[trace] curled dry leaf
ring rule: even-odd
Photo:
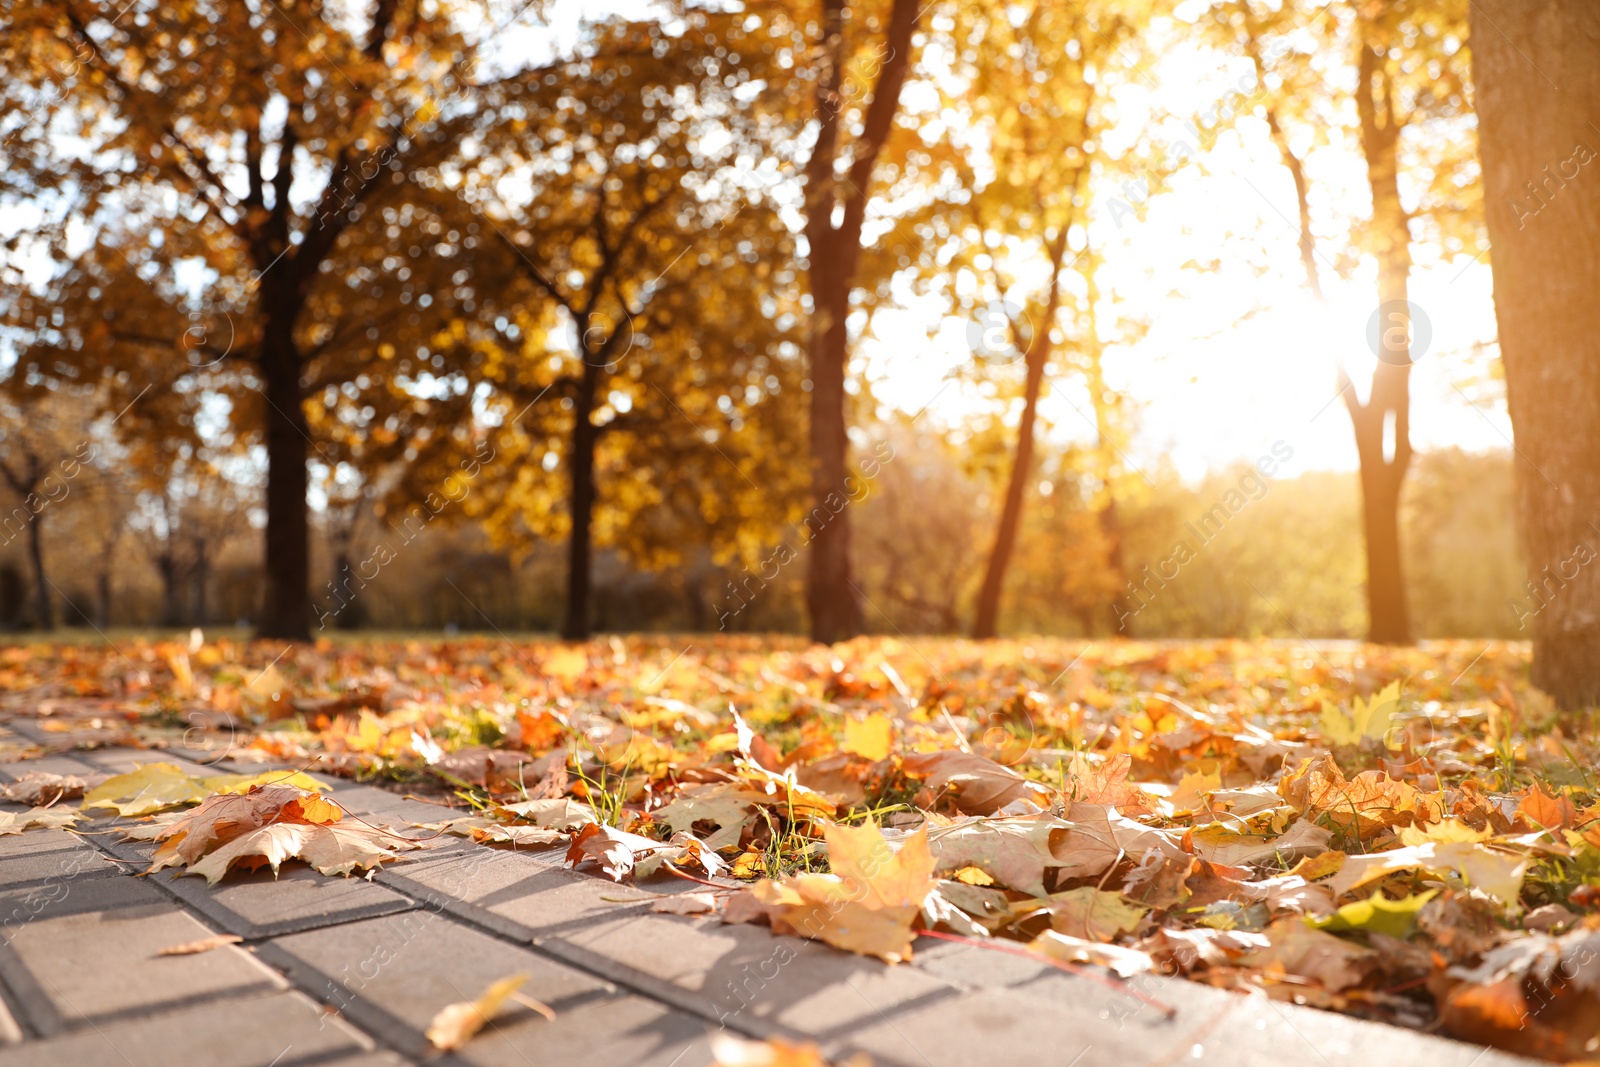
[[[86,791],[105,779],[105,775],[87,779],[79,776],[66,776],[42,771],[28,771],[12,782],[5,785],[0,794],[8,802],[39,806],[54,804],[60,801],[80,799]]]
[[[570,864],[594,863],[608,876],[619,882],[632,875],[647,876],[655,873],[665,863],[696,868],[711,877],[721,873],[725,866],[715,853],[690,834],[679,832],[665,842],[598,824],[588,824],[577,833],[568,849],[567,859]]]
[[[0,835],[19,834],[29,829],[66,829],[83,818],[77,811],[44,807],[37,807],[25,812],[0,812]]]
[[[159,956],[177,956],[199,954],[228,945],[242,942],[243,938],[232,934],[220,934],[166,947],[157,952]]]
[[[705,892],[691,892],[687,893],[666,895],[652,902],[649,907],[650,912],[685,915],[693,915],[716,911],[716,901],[712,894]]]
[[[462,1047],[512,999],[531,976],[526,973],[519,973],[492,982],[476,1000],[448,1004],[435,1015],[426,1031],[426,1037],[434,1047],[443,1050],[454,1050]],[[530,1007],[547,1018],[554,1019],[554,1014],[548,1007],[525,998],[518,998],[518,1002]]]
[[[927,786],[939,797],[948,796],[957,811],[966,814],[990,815],[1018,800],[1040,809],[1049,803],[1050,791],[1043,786],[1025,779],[1009,768],[975,753],[959,751],[940,751],[907,756],[904,762],[906,772],[926,779]]]

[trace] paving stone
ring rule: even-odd
[[[15,834],[0,835],[0,863],[12,856],[88,848],[92,848],[83,838],[69,831],[52,829],[32,829]]]
[[[90,777],[105,772],[99,768],[74,757],[64,756],[48,756],[29,760],[0,764],[0,776],[6,781],[15,781],[31,772],[39,772],[70,776]]]
[[[1082,1067],[1129,1067],[1179,1061],[1175,1054],[1189,1029],[1153,1010],[1130,1013],[1120,1025],[1110,1010],[1127,997],[1081,978],[1081,998],[1065,1003],[1012,988],[979,990],[936,1005],[887,1018],[850,1035],[842,1045],[869,1053],[880,1067],[899,1064],[903,1067],[971,1067],[976,1063],[1039,1062],[1042,1052],[1051,1062]]]
[[[763,1033],[824,1037],[876,1018],[879,1012],[956,994],[957,987],[937,976],[844,953],[796,938],[775,938],[767,928],[651,913],[638,904],[617,903],[645,897],[653,887],[625,886],[561,867],[560,849],[536,853],[508,853],[480,848],[431,856],[418,863],[392,867],[378,877],[427,899],[450,900],[443,907],[508,936],[528,939],[543,951],[711,1020]],[[673,892],[697,887],[674,879]]]
[[[186,773],[197,776],[225,773],[211,766],[187,760],[172,751],[156,749],[106,748],[82,752],[81,759],[85,762],[91,764],[95,772],[118,775],[131,772],[148,763],[168,763],[175,764]]]
[[[90,887],[116,886],[123,898],[108,907],[65,914],[46,913],[13,929],[8,943],[0,948],[0,977],[14,996],[31,1031],[49,1036],[71,1026],[172,1009],[200,1000],[276,990],[285,985],[280,977],[245,951],[230,945],[200,954],[160,957],[161,949],[211,936],[215,933],[167,899],[149,901],[150,887],[127,879],[92,879],[70,886],[64,905]]]
[[[1351,1064],[1426,1064],[1430,1067],[1533,1067],[1537,1062],[1474,1044],[1465,1043],[1310,1008],[1276,1002],[1263,997],[1247,997],[1204,988],[1203,993],[1228,1000],[1231,1009],[1221,1023],[1206,1032],[1194,1035],[1185,1056],[1188,1063],[1281,1067],[1284,1062]],[[1175,982],[1165,982],[1159,994],[1165,998]]]
[[[138,905],[170,905],[169,899],[147,883],[128,877],[94,878],[48,880],[44,883],[18,887],[0,893],[0,945],[7,944],[20,929],[37,920]]]
[[[385,1042],[409,1054],[420,1055],[429,1049],[424,1033],[435,1014],[447,1004],[475,999],[490,983],[518,972],[531,976],[520,992],[550,1006],[559,1016],[586,1000],[613,995],[614,987],[533,952],[468,927],[436,911],[424,910],[278,938],[256,949],[260,959],[286,972],[294,983],[320,999],[369,1032],[383,1035]],[[527,1010],[510,1007],[511,1018]]]
[[[24,1036],[18,1023],[11,1013],[7,1005],[0,1003],[0,1046],[14,1045],[22,1041]]]
[[[344,782],[333,787],[333,796],[348,812],[385,825],[400,825],[412,823],[430,823],[470,814],[466,810],[410,799],[391,791],[370,786]]]
[[[158,1016],[97,1025],[73,1034],[29,1042],[0,1052],[3,1067],[60,1067],[96,1064],[111,1067],[170,1067],[200,1063],[210,1067],[298,1067],[303,1064],[321,1064],[344,1053],[357,1053],[374,1048],[371,1040],[298,993],[289,992],[245,999],[229,998]]]
[[[119,875],[123,873],[107,855],[80,839],[72,838],[69,847],[26,853],[0,853],[0,891],[31,884],[91,877]],[[36,831],[30,831],[18,836],[25,837]]]
[[[461,1060],[479,1067],[523,1067],[551,1065],[638,1065],[642,1067],[706,1067],[713,1062],[705,1020],[634,995],[591,1002],[549,1020],[530,1013],[508,1021],[494,1020],[456,1055]]]
[[[276,878],[267,867],[251,872],[232,870],[214,887],[201,878],[164,871],[151,876],[153,880],[224,930],[253,940],[409,910],[415,906],[410,899],[358,876],[344,877],[323,875],[296,862],[285,864]]]
[[[1042,960],[1008,952],[986,949],[921,936],[914,944],[913,967],[959,985],[975,988],[989,988],[1010,986],[1037,979],[1047,974],[1059,973],[1057,968]]]
[[[327,1063],[324,1067],[407,1067],[415,1062],[390,1051],[380,1051],[341,1058]]]
[[[673,999],[691,1010],[706,1011],[711,1019],[761,1030],[802,1034],[825,1040],[851,1028],[876,1022],[880,1015],[956,996],[960,989],[937,976],[908,967],[896,967],[797,938],[775,936],[764,926],[725,924],[714,918],[692,918],[642,912],[593,924],[538,943],[553,954],[567,956],[561,945],[582,950],[578,959],[596,958],[628,970],[618,972],[621,981],[628,972],[645,975],[694,995],[689,1001]]]

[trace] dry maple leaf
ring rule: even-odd
[[[1284,774],[1279,784],[1279,793],[1300,813],[1326,820],[1365,839],[1378,831],[1438,820],[1443,817],[1442,803],[1423,794],[1408,784],[1391,778],[1382,771],[1365,771],[1348,780],[1329,753],[1316,760],[1305,760],[1297,770]]]
[[[37,807],[24,812],[0,812],[0,835],[19,834],[29,829],[66,829],[83,818],[77,811],[44,807]]]
[[[434,1047],[443,1050],[454,1050],[462,1047],[501,1010],[507,1000],[514,999],[550,1019],[554,1019],[554,1013],[547,1007],[531,999],[516,996],[519,989],[532,977],[526,973],[518,973],[493,982],[476,1000],[447,1004],[432,1019],[425,1036]]]
[[[258,785],[280,785],[315,791],[323,786],[303,773],[274,771],[253,775],[235,774],[192,776],[171,762],[146,763],[132,772],[110,778],[85,794],[82,806],[86,809],[101,807],[114,809],[121,816],[144,815],[199,802],[217,793],[235,793],[244,792]]]
[[[613,880],[620,882],[631,875],[647,876],[656,872],[663,863],[693,866],[713,877],[724,870],[725,864],[702,842],[687,833],[678,832],[665,842],[597,824],[583,826],[572,840],[567,853],[567,861],[575,866],[585,862],[593,862]]]
[[[1050,802],[1050,791],[1043,786],[1023,778],[1011,769],[975,753],[959,751],[941,751],[907,756],[903,766],[909,774],[925,778],[929,789],[941,796],[948,795],[957,811],[965,814],[988,815],[1021,800],[1034,808],[1042,808]]]
[[[185,867],[184,873],[200,875],[213,885],[235,865],[250,868],[269,866],[276,875],[283,860],[299,858],[323,874],[340,875],[398,858],[398,851],[420,847],[416,843],[368,826],[340,826],[341,809],[318,795],[289,786],[254,786],[245,794],[219,794],[207,798],[198,808],[160,824],[153,832],[127,835],[162,840],[150,867],[151,873],[173,866]]]
[[[730,900],[724,915],[728,922],[746,921],[759,916],[767,917],[775,932],[803,935],[845,950],[895,963],[910,959],[914,925],[935,883],[926,827],[908,836],[896,851],[875,825],[869,823],[857,828],[831,824],[825,832],[833,874],[797,874],[778,881],[764,881]]]
[[[1140,928],[1148,909],[1128,902],[1121,893],[1099,889],[1093,886],[1084,886],[1051,895],[1043,901],[1025,903],[1018,914],[1027,914],[1036,911],[1048,913],[1052,930],[1078,939],[1101,942],[1112,942],[1119,934],[1130,934]]]
[[[86,778],[78,776],[66,776],[42,771],[28,771],[12,782],[5,785],[0,794],[6,801],[34,806],[50,805],[61,801],[81,798],[87,790],[104,780],[105,776]]]

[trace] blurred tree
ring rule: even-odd
[[[1567,710],[1600,704],[1600,552],[1600,464],[1595,461],[1594,433],[1600,422],[1600,365],[1593,350],[1600,331],[1600,306],[1593,297],[1600,280],[1600,192],[1592,173],[1576,181],[1585,167],[1593,168],[1598,145],[1593,116],[1600,112],[1600,68],[1595,63],[1594,42],[1600,38],[1600,9],[1585,0],[1553,0],[1537,5],[1477,0],[1472,5],[1472,40],[1496,306],[1512,422],[1515,430],[1518,519],[1526,555],[1534,641],[1532,680]]]
[[[1002,504],[976,606],[973,637],[996,636],[1002,596],[1029,486],[1033,484],[1036,415],[1054,345],[1065,332],[1059,316],[1070,231],[1080,221],[1095,135],[1095,98],[1103,72],[1100,57],[1115,51],[1129,24],[1121,18],[1093,15],[1081,8],[1036,3],[1023,10],[985,9],[976,19],[975,64],[966,70],[967,91],[960,102],[971,123],[988,142],[986,167],[993,175],[965,199],[972,233],[946,270],[983,278],[986,284],[968,290],[993,294],[986,308],[965,307],[980,328],[976,356],[993,364],[1020,354],[1024,371],[1020,417]],[[1044,263],[1043,282],[1028,286],[1006,272],[1006,262],[1028,268]],[[961,277],[951,277],[952,292],[963,289]],[[1086,249],[1086,232],[1079,226],[1080,245]]]
[[[851,4],[844,0],[822,0],[820,18],[796,18],[810,39],[802,54],[814,58],[814,68],[796,67],[800,85],[812,80],[814,140],[804,165],[804,237],[811,316],[809,345],[811,486],[814,506],[827,507],[833,518],[814,532],[809,544],[807,601],[812,639],[829,644],[858,633],[862,620],[859,592],[851,579],[851,517],[848,507],[834,508],[830,502],[849,498],[847,379],[849,351],[848,320],[862,252],[862,233],[878,160],[893,129],[902,91],[913,64],[913,47],[918,21],[928,5],[922,0],[886,0],[886,4]]]
[[[255,409],[267,458],[265,555],[268,586],[260,629],[264,635],[304,639],[309,633],[306,383],[309,339],[303,317],[347,228],[416,162],[456,150],[449,121],[433,122],[468,82],[473,53],[446,11],[424,0],[381,0],[360,12],[299,0],[264,5],[179,3],[118,5],[47,0],[16,11],[3,52],[7,105],[31,109],[32,120],[12,132],[5,184],[13,194],[36,197],[46,188],[73,202],[74,217],[91,221],[118,209],[151,229],[148,244],[168,268],[187,257],[239,291],[234,353],[251,361],[263,407]]]
[[[658,24],[617,22],[595,26],[584,54],[541,83],[500,102],[516,116],[489,129],[460,182],[462,199],[480,209],[495,237],[477,269],[491,277],[511,279],[472,323],[457,320],[448,339],[488,386],[497,429],[483,459],[488,491],[467,504],[505,540],[523,531],[568,539],[567,587],[562,636],[580,640],[591,634],[594,545],[615,545],[646,567],[677,561],[695,540],[747,557],[798,511],[799,423],[793,402],[803,370],[793,327],[800,309],[792,270],[793,241],[774,200],[759,193],[739,204],[720,177],[744,168],[763,151],[762,134],[747,115],[749,100],[771,76],[757,38],[742,44],[744,14],[695,12],[682,33],[667,34]],[[746,53],[741,66],[723,62],[728,46]]]
[[[1300,221],[1299,248],[1309,290],[1322,294],[1304,148],[1297,150],[1295,128],[1343,129],[1354,112],[1353,136],[1363,156],[1371,213],[1358,227],[1357,245],[1377,266],[1376,367],[1364,402],[1341,361],[1336,382],[1354,426],[1361,471],[1370,641],[1405,644],[1412,639],[1400,540],[1400,496],[1413,454],[1409,431],[1411,365],[1422,353],[1413,351],[1415,306],[1408,298],[1414,244],[1430,226],[1441,252],[1458,251],[1476,237],[1477,165],[1464,132],[1470,127],[1465,0],[1338,4],[1284,3],[1274,8],[1248,0],[1222,0],[1211,11],[1226,40],[1248,56],[1267,99],[1262,109],[1272,139],[1293,179]],[[1325,62],[1329,55],[1354,55],[1349,65]]]

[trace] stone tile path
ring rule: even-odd
[[[317,1064],[368,1067],[422,1062],[507,1067],[577,1064],[700,1067],[711,1062],[710,1035],[723,1026],[743,1036],[813,1040],[832,1056],[866,1051],[877,1064],[936,1067],[1013,1063],[1082,1067],[1154,1067],[1198,1063],[1241,1065],[1426,1063],[1432,1067],[1499,1067],[1524,1061],[1491,1050],[1176,980],[1149,978],[1135,984],[1144,997],[1018,956],[923,938],[910,965],[893,967],[759,928],[650,912],[654,895],[695,888],[677,879],[626,887],[563,867],[560,851],[504,852],[462,843],[387,866],[371,880],[326,878],[304,869],[231,876],[215,888],[168,871],[140,878],[153,845],[121,841],[102,819],[78,834],[41,830],[0,838],[0,1065],[59,1065],[277,1067]],[[555,1009],[554,1022],[521,1007],[505,1011],[461,1051],[448,1056],[431,1049],[423,1033],[440,1007],[476,997],[488,983],[517,971],[532,975],[524,992]],[[438,809],[370,787],[327,778],[330,792],[355,814],[381,824],[438,818]],[[50,757],[47,768],[58,773],[118,773],[170,753],[105,748]],[[159,956],[160,949],[217,933],[235,933],[244,941],[193,956]],[[44,764],[0,764],[6,780]]]

